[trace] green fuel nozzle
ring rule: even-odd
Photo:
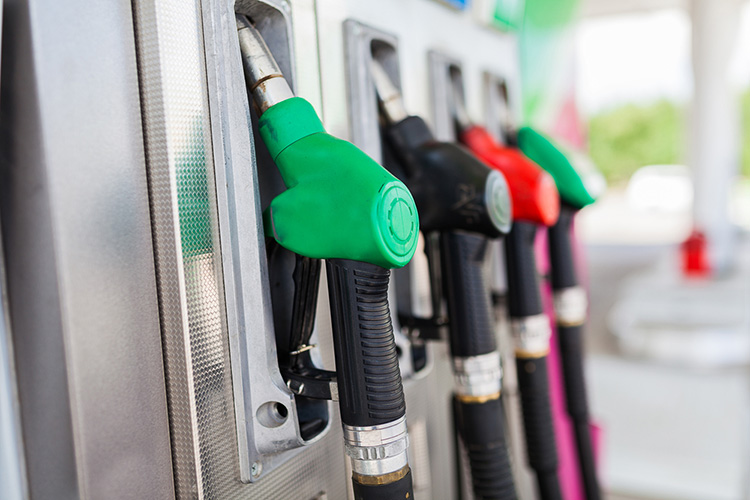
[[[581,178],[566,156],[549,138],[529,127],[525,126],[520,128],[517,132],[517,139],[519,147],[523,153],[552,175],[554,179],[560,194],[561,201],[577,209],[581,208],[594,202],[594,199],[586,188]]]
[[[417,209],[411,194],[404,184],[351,143],[327,134],[313,107],[305,100],[294,95],[260,34],[244,17],[238,17],[238,31],[246,80],[259,116],[260,134],[280,171],[287,190],[274,199],[264,213],[266,234],[291,251],[308,257],[325,259],[340,258],[375,264],[387,268],[398,268],[407,264],[415,252],[419,228]]]
[[[260,135],[278,168],[287,189],[274,198],[264,213],[265,233],[287,249],[304,258],[325,260],[336,368],[336,382],[346,453],[350,460],[354,495],[359,500],[394,500],[414,497],[407,453],[408,439],[403,388],[388,299],[390,268],[405,266],[415,251],[419,228],[417,210],[410,192],[401,182],[352,144],[327,134],[312,106],[305,100],[294,96],[261,35],[243,16],[237,16],[237,28],[247,86],[258,114]],[[309,262],[308,286],[301,292],[312,302],[318,286],[315,265]],[[308,326],[293,334],[298,341],[308,338],[310,321],[302,321]],[[307,397],[332,396],[330,389]]]

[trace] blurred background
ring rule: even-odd
[[[601,173],[591,173],[593,183],[602,189],[598,202],[582,212],[576,228],[586,258],[591,296],[587,367],[594,415],[604,432],[602,452],[605,481],[613,499],[749,499],[750,320],[749,316],[750,140],[750,2],[738,0],[528,0],[521,34],[525,115],[530,121],[564,139]]]
[[[610,500],[750,500],[750,0],[439,0],[403,2],[295,1],[296,31],[311,37],[320,26],[336,28],[318,36],[315,58],[302,51],[297,66],[301,96],[312,97],[314,106],[327,109],[326,128],[345,137],[349,132],[341,23],[351,11],[379,11],[372,21],[382,28],[398,24],[385,12],[429,13],[458,22],[459,33],[510,33],[508,48],[520,48],[521,98],[519,113],[525,121],[555,138],[572,154],[598,201],[582,210],[576,220],[581,271],[590,292],[590,319],[586,329],[586,364],[592,417],[600,430],[598,448],[603,486]],[[29,101],[5,97],[5,120],[25,124],[45,140],[17,146],[37,170],[18,168],[22,179],[47,179],[34,200],[20,183],[19,196],[5,198],[5,205],[32,211],[40,203],[43,224],[27,224],[40,241],[62,241],[69,246],[45,245],[39,255],[29,252],[28,263],[40,261],[50,267],[37,266],[42,277],[25,290],[27,278],[19,270],[13,278],[26,297],[50,283],[57,286],[57,273],[79,287],[78,301],[49,298],[55,307],[44,308],[51,325],[30,320],[29,360],[48,337],[56,342],[46,344],[60,374],[73,367],[85,374],[73,382],[46,366],[37,372],[26,367],[24,377],[40,377],[45,406],[37,428],[61,438],[31,451],[44,462],[31,476],[56,486],[57,474],[83,490],[84,478],[104,487],[108,484],[128,485],[138,470],[128,454],[128,466],[118,469],[96,454],[75,456],[108,467],[107,473],[86,478],[73,461],[74,445],[117,454],[120,446],[98,446],[104,431],[131,442],[130,428],[136,421],[110,403],[109,409],[118,419],[101,418],[99,398],[115,396],[119,405],[158,428],[155,414],[166,420],[153,434],[164,437],[163,443],[139,428],[141,452],[150,457],[154,483],[166,477],[171,488],[172,468],[168,457],[160,462],[150,450],[170,448],[154,269],[180,274],[169,258],[152,254],[144,151],[159,150],[161,138],[148,141],[144,150],[141,126],[156,110],[139,111],[136,53],[141,65],[151,60],[151,28],[134,30],[131,21],[154,27],[164,38],[165,55],[154,49],[153,60],[188,66],[186,73],[159,74],[147,63],[139,84],[161,91],[161,80],[179,82],[175,96],[167,96],[179,104],[179,113],[192,113],[209,123],[209,107],[223,101],[207,89],[227,63],[202,45],[218,36],[221,15],[215,15],[216,27],[204,20],[235,2],[154,2],[146,0],[37,8],[42,2],[6,2],[5,39],[17,43],[17,50],[5,41],[4,80],[39,82],[39,87],[18,85],[27,91]],[[212,482],[237,487],[234,476],[224,474],[221,459],[233,465],[238,453],[220,443],[234,442],[234,415],[227,409],[233,395],[230,384],[213,389],[202,409],[219,423],[203,419],[222,431],[215,434],[209,425],[199,428],[207,436],[207,458],[221,465],[211,472]],[[331,438],[317,448],[319,454],[288,463],[268,488],[290,489],[289,484],[339,484],[327,446],[342,453],[340,444]],[[215,161],[208,145],[213,137],[199,119],[175,120],[177,130],[168,147],[192,149],[177,161],[210,179]],[[214,350],[210,362],[221,368],[198,373],[196,384],[212,385],[217,372],[230,379],[229,347],[221,307],[216,307],[215,331],[176,316],[190,327],[179,335]],[[403,54],[414,56],[406,61],[426,61],[420,37],[431,34],[428,16],[407,20],[416,27],[403,34]],[[406,99],[428,108],[428,77],[417,63],[410,68],[411,81],[404,79]],[[123,207],[139,207],[141,221],[122,231],[123,241],[109,228],[99,228],[125,211]],[[77,314],[77,358],[63,349],[64,313]],[[175,361],[168,361],[191,383],[191,365],[180,357],[210,358],[187,351],[174,336]],[[83,67],[106,83],[121,73],[132,79],[122,79],[111,95],[127,95],[130,101],[119,102],[97,84],[97,92],[88,92],[87,84],[100,81],[85,74]],[[131,384],[157,395],[150,410],[140,410],[147,397],[118,391],[128,380],[149,380],[150,386]],[[106,314],[88,303],[111,305],[121,329],[96,329]],[[97,424],[81,443],[73,443],[71,422],[85,429],[83,417],[95,416]],[[21,54],[42,67],[42,62],[59,61],[36,76],[35,65],[9,65],[8,52]],[[139,367],[149,363],[154,372],[130,369],[114,338],[128,346]],[[209,297],[212,305],[221,286],[192,285],[196,297]],[[68,395],[88,395],[86,411],[71,412]],[[117,333],[130,327],[147,336],[157,348]],[[102,108],[130,127],[124,136],[116,119],[102,120],[108,127],[97,127]],[[82,259],[97,244],[123,252]],[[67,210],[54,215],[67,224],[53,232],[47,219],[59,205]],[[100,57],[109,45],[91,43],[93,33],[123,49]],[[20,250],[38,240],[19,238],[15,250],[19,262],[27,256]],[[0,447],[0,460],[15,465],[11,446]],[[58,47],[83,56],[66,60],[49,48]],[[95,196],[114,186],[132,196]],[[65,117],[47,130],[33,120]],[[173,222],[172,206],[164,203],[156,212]],[[81,227],[102,236],[93,243],[82,237]],[[151,11],[186,12],[150,18]],[[74,171],[70,184],[52,182]],[[218,239],[208,252],[220,259]],[[0,417],[12,413],[0,400]],[[80,36],[58,37],[57,28]],[[131,186],[114,175],[132,175]],[[74,182],[82,175],[98,174],[85,182]],[[96,297],[94,283],[109,292]],[[174,97],[183,92],[191,98],[184,102]],[[22,54],[38,44],[33,57]],[[118,285],[127,275],[131,288]],[[35,384],[22,388],[35,396]],[[175,277],[174,290],[186,285]],[[139,355],[146,352],[154,357],[150,362]],[[132,249],[121,243],[139,240]],[[481,12],[481,23],[469,17]],[[192,456],[181,467],[193,467]],[[281,36],[274,42],[284,45],[288,41]],[[420,399],[427,415],[432,408]],[[297,47],[311,47],[304,38]],[[135,270],[131,257],[143,265]],[[117,163],[100,159],[118,156]],[[96,275],[89,278],[87,269],[96,269]],[[135,306],[150,303],[150,311]],[[5,499],[0,476],[0,500]],[[80,153],[87,171],[77,162]],[[180,419],[181,410],[168,410]],[[66,259],[55,260],[54,250]],[[93,140],[106,134],[108,141]]]

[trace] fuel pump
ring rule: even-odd
[[[506,263],[508,287],[508,307],[515,346],[518,383],[521,400],[529,464],[536,473],[541,500],[562,499],[557,473],[558,461],[549,394],[547,358],[551,333],[548,319],[543,310],[534,250],[534,243],[538,225],[547,226],[555,223],[559,214],[559,196],[552,177],[518,151],[498,144],[487,131],[469,121],[458,85],[454,85],[454,111],[460,139],[486,163],[506,176],[513,196],[514,219],[512,229],[505,239]]]
[[[448,329],[454,376],[454,410],[458,434],[467,451],[474,494],[479,499],[515,499],[516,495],[506,442],[501,394],[501,365],[493,328],[488,289],[484,280],[484,266],[489,238],[497,238],[507,232],[511,218],[510,194],[503,175],[489,169],[466,150],[455,144],[436,141],[424,121],[419,116],[409,116],[404,107],[402,97],[379,62],[373,59],[371,68],[381,112],[385,165],[407,184],[415,197],[433,276],[439,273],[442,287],[432,280],[433,291],[442,294],[447,303]]]
[[[594,201],[581,179],[565,155],[548,139],[531,128],[523,127],[517,131],[518,145],[525,154],[539,164],[554,177],[561,197],[560,219],[548,229],[549,251],[551,267],[551,282],[565,387],[567,411],[573,423],[582,478],[587,500],[598,500],[601,496],[596,471],[596,466],[591,437],[583,362],[583,348],[582,331],[587,315],[587,292],[580,286],[576,273],[571,238],[571,225],[576,212]]]
[[[237,26],[247,87],[259,119],[260,134],[280,172],[287,190],[275,197],[264,213],[264,224],[267,237],[304,258],[298,265],[295,305],[299,305],[296,322],[300,329],[291,343],[301,347],[291,354],[285,374],[289,388],[308,397],[338,398],[343,426],[345,446],[352,465],[355,500],[404,499],[413,497],[411,474],[407,458],[408,442],[403,391],[387,296],[390,269],[404,266],[414,254],[419,228],[417,210],[409,190],[398,180],[352,144],[327,134],[311,105],[305,100],[294,95],[260,34],[245,17],[237,16]],[[325,259],[336,361],[335,378],[321,372],[309,373],[304,358],[311,328],[310,305],[317,293],[316,259]]]

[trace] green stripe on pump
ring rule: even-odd
[[[326,133],[312,106],[304,99],[295,97],[281,102],[268,109],[259,119],[260,133],[280,171],[287,189],[273,200],[264,214],[266,234],[275,238],[282,246],[303,256],[326,259],[339,258],[371,263],[387,268],[402,267],[409,262],[415,252],[419,229],[416,205],[405,185],[350,142],[338,139]]]
[[[523,153],[551,174],[555,181],[562,201],[578,209],[590,204],[595,201],[586,188],[581,178],[566,156],[547,138],[529,127],[521,127],[518,132],[518,144]]]

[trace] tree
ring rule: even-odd
[[[654,164],[674,164],[684,162],[685,138],[686,129],[684,109],[678,104],[664,100],[647,105],[638,105],[630,104],[595,115],[589,122],[589,148],[592,159],[601,170],[610,185],[624,184],[639,167]],[[750,163],[750,147],[746,147],[748,160]],[[747,101],[747,108],[750,112],[750,97]]]

